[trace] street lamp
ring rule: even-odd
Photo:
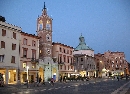
[[[27,89],[28,87],[28,72],[29,66],[27,66]]]
[[[39,81],[39,59],[32,58],[31,61],[33,64],[36,64],[37,73],[35,74],[37,74],[36,79],[38,83]]]
[[[39,63],[37,63],[37,69],[38,67],[37,72],[37,82],[39,82]]]

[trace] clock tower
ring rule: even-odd
[[[37,23],[37,34],[40,38],[39,45],[39,58],[42,59],[46,57],[48,57],[52,58],[52,18],[50,18],[47,14],[47,10],[45,5],[45,1],[44,3],[44,7],[42,11],[42,14],[39,18],[38,16]]]
[[[37,18],[37,34],[40,38],[39,43],[39,66],[38,64],[39,68],[39,76],[43,78],[42,79],[45,81],[48,81],[48,79],[53,77],[57,82],[58,78],[58,63],[54,63],[52,57],[52,21],[53,19],[47,15],[47,10],[45,5],[45,1],[44,3],[44,8],[42,10],[42,14],[41,16]]]

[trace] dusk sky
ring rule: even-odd
[[[130,0],[0,0],[0,15],[5,17],[7,23],[8,23],[21,27],[23,31],[32,34],[36,34],[36,23],[38,16],[42,15],[42,10],[44,6],[44,2],[45,2],[47,10],[48,15],[53,18],[53,42],[58,42],[71,46],[75,48],[79,43],[79,38],[81,34],[85,37],[85,41],[87,45],[93,49],[95,53],[103,53],[109,50],[112,51],[120,51],[125,53],[127,62],[130,62]]]

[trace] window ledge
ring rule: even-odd
[[[1,61],[0,61],[0,63],[6,63]]]

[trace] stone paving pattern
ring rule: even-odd
[[[41,85],[38,87],[34,87],[33,84],[29,84],[29,85],[28,89],[26,85],[11,85],[3,87],[0,87],[0,94],[110,94],[119,88],[123,85],[129,82],[130,81],[123,80],[117,81],[116,79],[112,80],[114,79],[96,79],[96,81],[95,83],[95,79],[93,79],[89,81],[69,81],[66,83],[64,83],[56,82],[54,86],[52,86],[48,83],[45,84],[47,85]],[[120,92],[122,92],[126,89],[130,88],[130,84],[128,84],[128,85],[123,88],[125,89],[123,89],[116,94],[124,94]],[[128,89],[128,92],[125,94],[130,94]]]

